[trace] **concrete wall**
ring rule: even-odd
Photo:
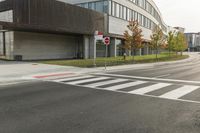
[[[24,60],[28,60],[47,59],[51,59],[70,58],[74,58],[77,56],[78,50],[80,51],[82,50],[82,46],[83,40],[82,42],[81,38],[68,36],[66,35],[45,34],[40,33],[20,32],[14,32],[14,50],[13,55],[22,55],[23,59]],[[78,48],[78,44],[82,45]],[[82,53],[79,53],[79,55],[82,55]]]

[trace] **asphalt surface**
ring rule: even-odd
[[[62,84],[46,82],[37,82],[33,83],[26,83],[24,84],[1,88],[0,92],[0,132],[3,133],[173,133],[199,133],[200,129],[200,104],[166,100],[149,97],[145,97],[114,92],[84,88]]]
[[[109,73],[125,75],[130,75],[146,77],[162,78],[173,79],[189,80],[196,81],[200,81],[200,55],[198,54],[196,54],[197,57],[192,60],[188,62],[184,62],[180,63],[172,64],[156,65],[150,68],[146,69],[128,70],[123,70],[116,72],[111,72]]]
[[[82,80],[80,75],[77,79],[63,79],[48,81],[37,81],[5,86],[0,86],[0,133],[199,133],[200,129],[200,68],[200,58],[196,58],[190,62],[187,62],[176,64],[161,65],[146,69],[120,71],[90,75],[84,75]],[[173,95],[168,94],[174,92],[178,87],[186,90],[185,95],[178,94],[177,98],[170,99]],[[145,94],[139,93],[142,89],[147,92]],[[193,88],[193,92],[189,90]],[[136,83],[140,84],[133,86]],[[125,86],[119,86],[123,84]]]

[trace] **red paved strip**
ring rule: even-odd
[[[45,75],[33,76],[33,78],[46,78],[51,77],[62,76],[71,75],[75,75],[75,73],[61,73],[59,74],[53,74]]]

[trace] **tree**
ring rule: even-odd
[[[180,32],[178,32],[176,36],[174,38],[174,43],[175,43],[173,48],[174,52],[175,50],[177,55],[179,51],[180,53],[181,51],[181,57],[183,52],[183,51],[187,49],[188,47],[188,45],[184,34]]]
[[[173,49],[174,45],[174,41],[175,33],[171,31],[168,33],[167,44],[167,48],[169,52],[169,58],[171,56],[171,52]]]
[[[127,29],[124,33],[125,44],[124,47],[125,49],[130,51],[131,50],[133,54],[133,61],[134,59],[134,55],[135,51],[143,47],[142,42],[143,42],[142,35],[142,31],[139,27],[139,23],[136,21],[132,21],[134,20],[128,22],[130,23],[127,26],[127,27],[129,30],[128,32]]]
[[[151,41],[149,46],[154,50],[156,50],[156,58],[158,61],[158,56],[159,48],[161,48],[165,43],[165,38],[161,28],[157,25],[154,29],[150,38],[151,38]]]

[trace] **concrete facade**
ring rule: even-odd
[[[101,12],[108,15],[108,22],[107,20],[108,27],[108,35],[106,36],[111,36],[111,44],[109,47],[110,52],[109,55],[111,56],[115,56],[119,55],[122,56],[125,51],[123,52],[117,52],[117,50],[120,51],[124,51],[117,48],[121,47],[122,48],[124,46],[116,46],[118,45],[116,41],[114,40],[119,39],[123,40],[123,35],[125,30],[128,30],[127,26],[130,20],[136,20],[138,21],[143,32],[142,31],[143,39],[145,40],[144,44],[145,43],[150,41],[150,37],[155,26],[158,25],[163,29],[163,32],[166,36],[168,33],[168,27],[164,22],[162,18],[162,16],[158,8],[155,3],[151,0],[141,0],[137,1],[127,0],[58,0],[66,3],[70,3],[84,8],[87,8]],[[151,53],[153,52],[149,52],[149,48],[146,47],[136,52],[138,55]],[[129,52],[126,53],[130,56]]]
[[[6,53],[6,58],[9,59],[13,59],[17,56],[22,56],[23,61],[24,60],[35,60],[48,59],[75,58],[79,58],[84,55],[83,54],[82,48],[83,44],[82,38],[78,37],[62,35],[50,34],[37,33],[29,32],[6,32],[6,49],[7,49]]]
[[[3,42],[3,37],[0,32],[0,55],[4,55],[6,59],[10,59],[12,60],[20,57],[24,60],[60,59],[73,58],[86,59],[100,57],[105,57],[105,46],[100,42],[95,43],[94,34],[96,30],[104,32],[104,36],[108,36],[111,38],[111,42],[108,48],[108,56],[121,56],[126,52],[128,56],[130,52],[123,49],[123,36],[124,32],[127,28],[128,22],[133,19],[138,21],[143,32],[142,32],[144,43],[150,42],[150,37],[155,26],[159,24],[164,33],[167,34],[167,26],[164,22],[161,14],[158,8],[152,0],[138,0],[137,2],[132,0],[49,0],[44,3],[39,0],[30,1],[29,4],[35,8],[26,7],[28,4],[26,0],[21,1],[19,0],[9,0],[12,6],[10,7],[5,7],[10,10],[1,9],[0,16],[0,21],[13,22],[13,25],[7,22],[5,26],[10,25],[10,27],[6,27],[5,36],[5,41]],[[139,55],[150,54],[148,46],[135,52]],[[45,6],[45,10],[38,6],[38,4]],[[23,8],[28,10],[26,11],[21,10]],[[10,16],[5,17],[7,13]],[[5,42],[6,48],[3,47]],[[46,19],[50,17],[50,21]]]

